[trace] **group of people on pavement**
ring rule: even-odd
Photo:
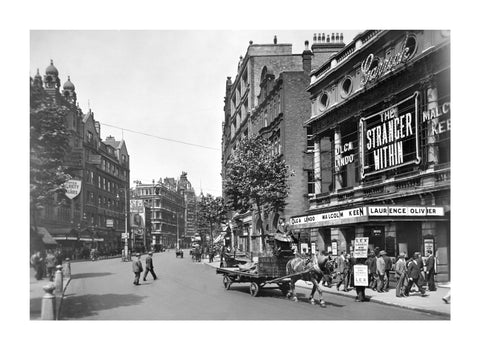
[[[386,251],[376,248],[372,251],[369,251],[366,259],[357,259],[344,251],[334,260],[331,253],[322,252],[326,259],[326,272],[322,280],[322,285],[330,288],[333,284],[333,278],[337,278],[335,285],[338,292],[344,286],[342,290],[347,292],[354,288],[357,290],[357,301],[364,301],[365,297],[364,289],[354,285],[354,281],[353,266],[357,264],[366,265],[368,270],[368,288],[379,293],[388,292],[390,287],[390,277],[391,271],[395,271],[396,283],[396,297],[408,297],[414,290],[415,285],[422,296],[427,296],[426,292],[425,283],[429,291],[436,291],[435,276],[435,257],[431,250],[427,250],[426,259],[424,260],[419,252],[415,252],[413,256],[408,259],[406,253],[400,253],[397,259],[388,256]],[[448,295],[443,300],[447,303],[451,302]],[[328,265],[332,266],[328,272]]]
[[[137,259],[132,262],[132,268],[134,275],[134,280],[133,284],[136,285],[140,285],[140,281],[139,283],[140,277],[142,272],[144,271],[143,279],[143,281],[146,281],[146,278],[149,272],[151,274],[154,280],[158,279],[154,271],[153,262],[153,252],[149,252],[145,260],[145,272],[143,268],[141,260],[141,255],[140,253],[136,253],[136,258]]]
[[[43,252],[37,251],[31,256],[30,260],[30,264],[33,268],[35,272],[35,277],[37,280],[41,280],[46,277],[51,281],[53,281],[55,273],[55,269],[57,265],[61,265],[63,261],[63,256],[61,250],[53,250],[49,249]]]
[[[414,284],[422,296],[426,296],[425,283],[427,283],[428,291],[435,291],[436,287],[434,278],[435,274],[435,257],[431,250],[427,250],[427,256],[425,262],[419,252],[415,252],[413,256],[407,260],[407,253],[401,252],[396,260],[390,258],[384,250],[375,249],[369,253],[366,263],[368,267],[369,283],[369,287],[373,290],[379,293],[388,292],[390,284],[390,272],[395,270],[396,284],[396,297],[407,297],[412,293]]]

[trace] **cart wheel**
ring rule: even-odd
[[[258,295],[260,288],[260,286],[255,282],[251,282],[250,288],[250,292],[251,296],[256,297]]]
[[[281,283],[283,284],[279,284],[279,288],[284,296],[285,296],[289,293],[290,287],[288,283]]]
[[[225,289],[228,290],[230,289],[232,281],[231,280],[227,275],[224,275],[223,282]]]

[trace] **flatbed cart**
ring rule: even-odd
[[[223,275],[223,284],[226,290],[229,290],[233,283],[250,283],[250,296],[256,297],[261,289],[280,289],[283,295],[287,295],[290,289],[290,278],[299,275],[306,273],[302,272],[283,276],[270,276],[248,271],[241,271],[237,268],[217,268],[215,273]],[[272,286],[266,288],[267,284]]]

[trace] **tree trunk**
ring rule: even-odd
[[[261,251],[266,251],[265,238],[263,225],[262,212],[260,203],[258,199],[256,199],[257,210],[258,212],[260,225],[261,237],[261,241],[262,247]]]

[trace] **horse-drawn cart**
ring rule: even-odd
[[[279,289],[285,295],[287,295],[290,289],[290,277],[302,274],[302,273],[287,275],[286,270],[286,263],[294,256],[287,256],[279,257],[273,256],[271,257],[260,257],[257,264],[248,268],[249,266],[244,267],[226,268],[221,267],[216,269],[216,274],[223,274],[223,285],[228,291],[233,283],[250,283],[250,294],[255,297],[261,289]]]
[[[241,271],[237,268],[217,268],[217,274],[223,274],[223,285],[228,291],[233,283],[250,283],[250,296],[256,297],[261,289],[280,289],[283,295],[287,295],[290,289],[290,278],[302,274],[303,272],[290,275],[280,276],[263,276],[253,272]]]

